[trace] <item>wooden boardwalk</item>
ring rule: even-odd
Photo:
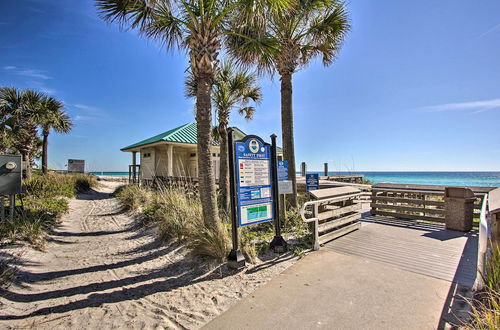
[[[371,216],[365,213],[360,230],[356,231],[325,244],[322,248],[340,253],[367,258],[390,264],[405,270],[424,275],[453,282],[463,286],[471,288],[476,278],[478,241],[477,232],[473,231],[468,233],[446,230],[444,225],[379,216]]]

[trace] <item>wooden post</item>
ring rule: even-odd
[[[136,166],[136,156],[137,152],[135,151],[133,151],[132,154],[132,181],[135,185],[137,179]]]
[[[303,162],[301,164],[301,175],[305,177],[306,175],[306,164],[307,163]]]
[[[324,176],[328,176],[328,163],[324,163]]]

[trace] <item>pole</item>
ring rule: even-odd
[[[5,204],[4,197],[2,196],[0,196],[0,220],[3,221],[5,220],[5,206],[4,202]]]
[[[275,236],[269,246],[277,253],[281,253],[286,251],[287,247],[287,243],[283,238],[281,234],[281,227],[279,207],[278,177],[277,168],[276,135],[272,133],[271,138],[271,157],[272,179],[272,191],[274,203],[273,208],[273,214],[275,226]]]
[[[328,176],[328,163],[324,163],[324,176]]]
[[[10,199],[9,212],[9,216],[10,220],[13,220],[14,216],[15,206],[15,195],[11,194],[10,196],[9,194]]]
[[[239,269],[245,267],[245,259],[242,253],[238,247],[238,234],[237,211],[237,204],[236,181],[234,155],[234,138],[233,129],[229,127],[228,132],[228,152],[229,164],[230,186],[230,196],[232,228],[232,249],[227,257],[228,261],[228,267],[232,269]]]
[[[135,184],[137,179],[136,168],[136,153],[134,150],[132,153],[132,163],[133,179],[133,183]]]
[[[303,162],[301,164],[301,174],[304,178],[306,175],[307,170],[306,168],[306,164],[307,163]]]

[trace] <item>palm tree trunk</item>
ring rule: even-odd
[[[42,171],[45,175],[48,171],[48,137],[49,133],[45,131],[43,133],[43,138],[42,157]]]
[[[229,201],[228,197],[229,191],[229,173],[228,169],[229,165],[228,154],[227,124],[222,122],[219,124],[220,156],[220,170],[219,179],[220,199],[221,205],[224,210],[229,210]]]
[[[219,222],[215,184],[215,180],[212,163],[211,150],[212,143],[211,120],[211,91],[213,78],[209,75],[205,74],[198,77],[197,88],[196,114],[197,126],[197,138],[198,170],[200,197],[202,206],[204,221],[208,228],[219,229]]]
[[[296,175],[295,164],[294,141],[294,136],[293,132],[294,128],[293,121],[292,96],[292,73],[286,73],[281,75],[281,112],[283,151],[284,160],[288,161],[288,170],[289,178],[292,182],[293,190],[293,194],[287,196],[287,199],[291,207],[297,207],[297,192]]]

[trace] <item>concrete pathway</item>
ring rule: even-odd
[[[207,325],[204,329],[309,329],[314,328],[337,329],[437,329],[445,327],[444,321],[456,323],[455,314],[464,312],[466,303],[457,296],[470,294],[469,276],[465,277],[467,283],[457,283],[449,270],[454,266],[460,282],[464,282],[463,265],[471,273],[475,270],[467,264],[472,254],[474,237],[457,233],[453,234],[438,226],[404,229],[396,225],[365,223],[360,230],[330,243],[319,251],[311,253],[304,258]],[[367,234],[373,240],[372,248],[366,245]],[[444,276],[436,276],[436,272],[441,268],[446,271]],[[422,256],[426,241],[430,252]],[[392,235],[397,235],[401,240],[394,243]],[[379,255],[394,256],[380,259]],[[382,242],[393,243],[391,248]],[[355,235],[359,235],[358,245]],[[405,241],[403,235],[409,235]]]

